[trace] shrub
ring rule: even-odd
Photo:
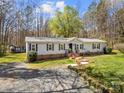
[[[68,53],[72,53],[72,49],[70,47],[68,50]]]
[[[124,44],[120,44],[116,45],[117,49],[121,52],[124,53]]]
[[[111,54],[112,52],[112,48],[109,47],[105,47],[104,50],[104,54]]]
[[[27,55],[28,61],[28,62],[32,62],[36,61],[37,57],[37,53],[34,51],[29,51]]]
[[[7,49],[4,45],[0,45],[0,56],[5,56],[7,51]]]
[[[107,48],[107,52],[108,54],[112,53],[112,48]]]

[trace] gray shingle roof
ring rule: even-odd
[[[86,42],[106,42],[106,41],[98,39],[93,39],[83,38],[79,38],[81,41]]]
[[[68,42],[72,41],[76,39],[83,42],[101,42],[105,43],[107,41],[97,39],[93,39],[83,38],[78,38],[74,37],[70,38],[56,38],[42,37],[26,37],[25,41],[28,42],[64,42],[62,43],[67,42]]]

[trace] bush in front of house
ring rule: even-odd
[[[108,47],[106,50],[108,54],[111,54],[112,52],[112,48]]]
[[[70,47],[68,50],[68,53],[72,53],[72,49]]]
[[[121,52],[124,53],[124,44],[120,44],[116,45],[117,49]]]
[[[33,62],[37,60],[37,53],[34,51],[29,51],[27,55],[28,61],[29,62]]]
[[[106,47],[102,50],[104,50],[104,54],[111,54],[112,52],[112,48],[108,47]]]

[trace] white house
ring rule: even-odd
[[[72,50],[72,52],[77,53],[83,54],[93,52],[91,53],[95,53],[100,52],[100,53],[104,51],[103,49],[107,46],[106,41],[101,40],[97,39],[93,39],[81,38],[75,38],[77,37],[69,38],[56,38],[40,37],[26,37],[26,51],[28,54],[28,51],[36,51],[38,56],[38,59],[43,59],[52,58],[63,57],[67,54],[69,50]]]

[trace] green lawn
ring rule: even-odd
[[[38,61],[31,63],[26,63],[28,69],[29,68],[34,68],[32,69],[41,68],[47,68],[60,67],[65,66],[65,65],[74,63],[72,60],[68,59],[57,59],[59,60],[54,60],[42,61]],[[16,53],[14,54],[9,54],[6,56],[0,57],[0,63],[4,63],[17,62],[25,62],[26,60],[26,54],[24,53]]]
[[[92,62],[90,65],[93,69],[92,71],[93,75],[94,75],[99,77],[101,74],[102,72],[103,77],[107,78],[111,75],[121,78],[124,76],[124,54],[121,53],[117,51],[114,51],[118,54],[104,55],[102,55],[90,57],[87,58]],[[32,63],[27,63],[27,67],[32,68],[48,68],[52,67],[61,66],[59,67],[69,64],[71,64],[75,63],[71,60],[69,59],[60,59],[58,60],[53,60],[43,61],[39,61]],[[15,54],[10,54],[6,56],[0,58],[0,63],[9,62],[25,62],[26,58],[26,54],[24,53],[19,53]]]
[[[55,68],[58,67],[56,68],[61,67],[59,68],[63,67],[64,67],[68,64],[74,64],[73,60],[67,59],[57,59],[59,60],[55,60],[43,61],[39,61],[32,63],[28,63],[27,66],[29,68]]]
[[[117,81],[124,82],[124,54],[123,54],[118,51],[113,51],[118,54],[103,55],[91,57],[88,57],[90,61],[91,62],[92,62],[87,70],[89,74],[96,78],[100,79],[101,80],[109,82],[113,81]]]
[[[26,54],[24,53],[14,53],[10,54],[5,55],[7,56],[0,57],[0,63],[9,62],[25,62],[26,58]]]
[[[124,82],[124,54],[123,54],[118,51],[113,51],[117,54],[113,54],[103,55],[93,56],[87,57],[90,61],[90,63],[87,68],[86,70],[88,74],[97,79],[104,82],[105,84],[106,85],[110,87],[111,86],[111,82],[122,82],[120,83]],[[27,68],[36,69],[41,69],[41,68],[43,69],[61,67],[59,68],[64,67],[66,67],[68,63],[69,64],[74,64],[74,61],[69,59],[59,59],[57,60],[40,61],[38,61],[31,63],[26,63]],[[6,56],[0,58],[0,63],[13,62],[25,62],[26,58],[26,54],[24,53],[19,53],[15,54],[9,54]],[[116,87],[115,89],[117,89]]]

